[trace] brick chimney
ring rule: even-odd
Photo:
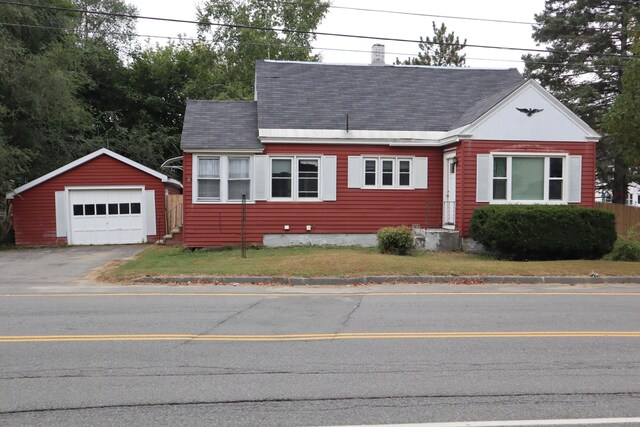
[[[385,64],[385,46],[382,44],[375,44],[372,46],[371,61],[371,65],[380,66],[384,66]]]

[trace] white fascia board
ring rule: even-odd
[[[569,120],[581,129],[585,134],[585,141],[597,141],[602,137],[598,133],[538,83],[534,79],[529,79],[510,94],[503,99],[484,114],[470,124],[462,128],[459,133],[461,137],[464,136],[469,138],[473,138],[474,130],[487,121],[505,105],[529,88],[533,88],[543,97],[548,101]]]
[[[259,129],[259,137],[262,143],[301,144],[335,144],[368,145],[409,146],[441,146],[457,141],[458,132],[463,128],[459,128],[451,131],[391,131],[369,130],[352,130],[348,132],[344,130],[326,129]]]
[[[265,149],[259,150],[261,149],[183,149],[183,153],[194,154],[252,154],[263,153]]]
[[[173,180],[167,176],[125,157],[105,148],[102,148],[74,161],[67,164],[51,172],[25,184],[17,188],[6,195],[6,199],[13,199],[16,195],[21,193],[51,179],[72,169],[98,157],[104,154],[155,177],[159,179],[163,182],[177,181]]]

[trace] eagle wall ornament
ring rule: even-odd
[[[543,111],[543,109],[524,108],[520,108],[516,107],[517,110],[525,114],[529,117],[533,116],[532,115]]]

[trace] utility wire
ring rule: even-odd
[[[357,11],[386,14],[394,14],[406,16],[412,16],[438,18],[443,19],[466,20],[470,21],[494,23],[507,24],[514,24],[523,25],[537,26],[542,25],[536,22],[527,21],[507,20],[489,18],[467,17],[463,16],[431,14],[415,12],[366,8],[347,6],[339,6],[331,4],[333,5],[327,6],[332,9],[337,9]],[[281,0],[270,0],[273,2],[283,4],[289,4],[293,5],[300,4],[293,1]],[[562,24],[558,23],[557,26],[571,28],[583,28],[582,26],[567,24]],[[634,4],[634,0],[618,2],[621,4]]]
[[[434,18],[449,19],[464,20],[497,23],[531,25],[537,25],[537,23],[533,22],[494,19],[488,18],[466,17],[462,16],[442,15],[402,11],[367,8],[331,5],[328,8],[337,9],[388,14],[393,14],[407,16],[430,17]],[[286,4],[297,4],[296,2],[290,1],[276,1],[277,3]]]
[[[131,14],[96,11],[90,11],[85,9],[69,8],[46,5],[29,4],[12,1],[0,0],[0,4],[12,5],[14,6],[63,11],[135,19],[141,19],[167,22],[195,24],[202,26],[212,26],[226,28],[244,29],[266,31],[274,31],[289,34],[301,34],[313,36],[323,36],[382,41],[387,41],[409,43],[424,43],[420,40],[349,34],[296,30],[281,28],[246,25],[204,22],[189,20],[170,18],[164,18]],[[621,55],[593,52],[554,50],[498,46],[467,44],[466,47],[473,48],[528,52],[549,53],[560,53],[578,55],[585,55],[607,57],[623,57]],[[458,46],[454,43],[442,43],[442,45],[449,46]]]
[[[212,40],[204,38],[185,37],[180,35],[176,36],[169,36],[131,33],[131,36],[136,38],[161,39],[198,42],[213,42]],[[0,22],[0,26],[5,26],[26,28],[48,30],[59,30],[73,32],[73,30],[65,27],[60,27],[2,22]],[[245,44],[250,45],[272,47],[283,47],[304,50],[309,49],[305,46],[287,45],[276,45],[272,43],[258,42],[242,42]],[[363,53],[370,54],[369,50],[350,49],[325,47],[311,47],[312,50]],[[510,59],[486,58],[466,57],[467,60],[520,63],[524,63],[524,60]],[[539,64],[548,65],[559,65],[575,67],[581,67],[581,64],[571,64],[556,62],[538,62]],[[385,54],[414,57],[418,55],[414,52],[395,52],[387,51]],[[123,35],[126,33],[111,31],[92,31],[91,34]],[[619,64],[592,64],[586,66],[605,68],[619,67]],[[627,56],[618,58],[625,60],[635,60],[634,57]],[[594,60],[588,60],[584,62],[591,62]]]

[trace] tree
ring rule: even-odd
[[[526,76],[537,80],[595,129],[601,129],[603,117],[621,91],[625,62],[631,54],[630,29],[640,20],[640,3],[636,1],[606,0],[546,0],[544,11],[534,17],[537,23],[533,33],[534,40],[541,44],[546,44],[547,54],[524,55]],[[598,178],[614,195],[614,203],[624,203],[630,176],[630,165],[622,154],[615,138],[603,138],[598,145]]]
[[[252,99],[254,87],[255,61],[267,59],[311,61],[319,60],[318,56],[312,54],[311,44],[316,37],[313,33],[327,12],[329,5],[329,1],[321,0],[275,1],[253,0],[206,0],[203,5],[198,7],[199,33],[202,38],[211,33],[213,39],[212,43],[221,56],[221,60],[226,74],[224,96],[235,99]],[[222,23],[226,26],[216,26],[215,23]],[[287,31],[276,31],[282,29]]]
[[[629,58],[624,66],[624,70],[622,78],[622,90],[614,102],[611,108],[604,117],[603,129],[606,133],[605,137],[614,139],[618,157],[623,159],[626,164],[630,165],[629,178],[632,181],[640,179],[640,38],[636,31],[636,38],[632,49],[633,57]]]
[[[115,48],[126,49],[131,43],[135,36],[135,28],[136,24],[135,19],[127,16],[115,16],[111,14],[128,15],[133,15],[137,14],[137,9],[121,0],[73,0],[76,8],[89,11],[89,13],[81,13],[74,30],[77,37],[81,42],[85,42],[89,40],[99,40]],[[90,13],[92,12],[105,12],[103,13]]]
[[[396,64],[411,65],[453,66],[456,67],[463,67],[466,61],[466,54],[459,54],[466,46],[466,38],[461,44],[458,37],[453,31],[447,34],[447,29],[444,23],[437,27],[435,21],[432,24],[434,38],[426,37],[424,40],[421,36],[419,46],[421,50],[416,57],[409,58],[403,61],[396,59]]]
[[[124,78],[118,81],[121,92],[120,107],[114,104],[110,111],[109,123],[104,123],[103,130],[95,139],[100,145],[109,147],[135,160],[153,168],[158,168],[166,159],[180,155],[180,143],[185,107],[187,99],[223,99],[228,97],[226,93],[226,75],[217,53],[209,43],[180,41],[163,46],[150,47],[132,53]]]
[[[3,71],[0,84],[0,140],[4,141],[6,157],[22,160],[18,163],[11,163],[9,175],[3,175],[4,183],[9,182],[13,185],[20,185],[76,157],[78,144],[82,144],[82,134],[90,125],[90,117],[84,110],[82,103],[76,95],[85,80],[75,55],[75,43],[68,30],[73,27],[75,16],[72,12],[43,10],[35,8],[15,5],[0,5],[0,15],[8,18],[13,25],[0,28],[0,67]],[[69,6],[65,1],[45,2],[57,6]]]

